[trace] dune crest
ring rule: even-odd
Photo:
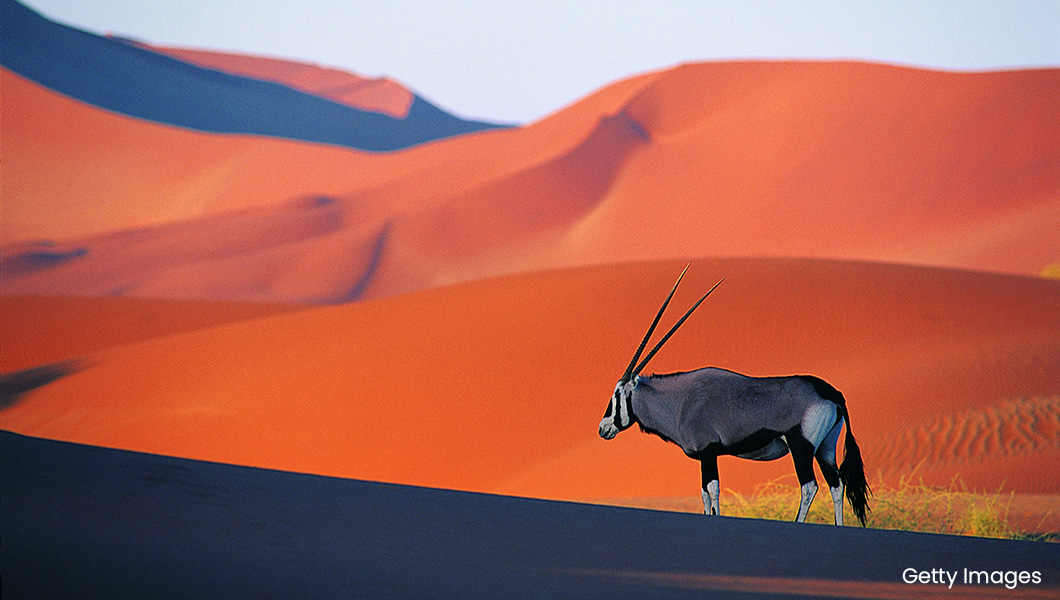
[[[794,256],[898,262],[1030,275],[1046,274],[1060,252],[1060,141],[1050,133],[1060,129],[1060,69],[981,73],[945,73],[865,63],[793,62],[694,63],[617,82],[531,125],[449,138],[382,155],[299,143],[191,133],[102,113],[38,88],[5,71],[5,142],[24,149],[4,165],[5,222],[13,242],[51,239],[99,256],[91,236],[109,233],[153,247],[155,234],[192,242],[204,216],[225,214],[236,223],[242,210],[270,211],[307,197],[332,197],[355,205],[371,217],[344,222],[343,230],[298,249],[282,238],[260,241],[263,246],[286,246],[282,259],[267,265],[273,278],[304,282],[306,289],[271,292],[256,279],[230,280],[227,270],[203,264],[198,283],[180,291],[181,277],[166,279],[165,294],[191,297],[342,302],[351,299],[347,261],[317,268],[315,278],[299,268],[322,255],[341,256],[353,246],[383,247],[368,279],[356,284],[363,300],[501,274],[613,262],[658,260],[682,256]],[[84,294],[117,288],[93,277],[109,270],[148,280],[169,266],[111,256],[115,262],[102,270],[73,259],[50,280],[42,273],[5,276],[0,292],[63,289]],[[70,118],[69,127],[54,131],[55,114]],[[210,259],[237,263],[237,253]],[[124,288],[139,295],[157,287]],[[139,229],[162,225],[170,228],[150,233]],[[385,247],[376,244],[386,228]]]
[[[358,174],[372,171],[380,166],[373,155],[335,147],[304,144],[291,141],[204,133],[125,118],[52,92],[8,70],[0,68],[0,83],[3,87],[3,142],[20,150],[4,154],[4,256],[13,254],[12,244],[50,240],[65,244],[102,234],[137,232],[144,228],[190,221],[212,213],[248,209],[262,209],[305,197],[338,195],[359,180]]]
[[[631,156],[651,144],[647,132],[625,113],[601,117],[584,138],[564,152],[511,174],[492,179],[474,188],[400,215],[395,221],[391,238],[392,252],[384,264],[380,277],[369,290],[370,297],[383,296],[488,276],[555,266],[556,260],[536,259],[543,253],[550,256],[550,248],[603,202]],[[388,272],[397,274],[402,280],[387,281]]]
[[[299,90],[359,109],[382,113],[397,118],[407,117],[414,98],[413,93],[396,81],[386,78],[367,78],[342,70],[288,60],[185,48],[165,47],[129,40],[111,38],[203,67],[252,78],[284,84]]]
[[[132,45],[50,21],[33,10],[13,0],[5,0],[0,4],[6,29],[0,60],[3,66],[54,91],[98,107],[131,117],[202,131],[279,137],[381,152],[405,148],[433,140],[498,127],[494,124],[459,119],[415,95],[402,119],[380,112],[364,110],[279,83],[208,69]]]

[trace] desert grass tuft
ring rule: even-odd
[[[877,487],[873,489],[867,526],[873,528],[1008,539],[1046,540],[1050,537],[1019,530],[1010,523],[1009,514],[1013,494],[999,490],[993,493],[970,492],[959,477],[955,477],[947,488],[933,487],[925,484],[922,479],[913,480],[914,475],[901,479],[896,487]],[[757,486],[753,494],[746,496],[731,490],[725,490],[730,499],[723,511],[728,516],[781,520],[792,520],[798,509],[798,486],[793,476],[785,476]],[[820,492],[807,518],[807,522],[829,524],[835,522],[832,507],[826,488]],[[845,522],[855,522],[853,516],[846,505]]]

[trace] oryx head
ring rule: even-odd
[[[704,296],[700,298],[639,363],[640,357],[676,290],[690,265],[689,263],[679,276],[673,288],[665,300],[639,346],[624,374],[617,383],[613,394],[599,426],[599,434],[602,438],[610,440],[620,432],[630,427],[637,420],[632,408],[632,398],[639,381],[639,375],[646,365],[677,330],[721,282],[714,285]]]

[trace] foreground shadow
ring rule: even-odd
[[[349,480],[201,462],[31,438],[0,431],[4,509],[0,515],[5,596],[103,598],[565,598],[614,600],[618,598],[952,598],[985,597],[1056,598],[1060,588],[1060,555],[1051,544],[681,514],[508,497]],[[1008,589],[1003,585],[910,585],[902,573],[966,568],[992,573],[1038,572],[1041,583]]]

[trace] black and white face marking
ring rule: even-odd
[[[615,390],[599,426],[599,435],[603,438],[608,440],[612,439],[620,432],[630,427],[634,421],[631,405],[631,399],[633,391],[637,384],[639,376],[627,381],[619,381],[616,385]]]

